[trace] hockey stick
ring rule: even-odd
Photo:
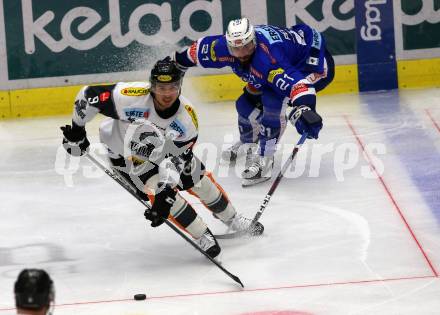
[[[219,239],[230,239],[242,236],[248,234],[252,230],[253,226],[257,223],[267,206],[273,194],[277,188],[286,171],[290,164],[294,159],[299,149],[304,142],[307,138],[308,134],[304,133],[301,137],[298,142],[295,146],[288,160],[286,161],[278,175],[274,181],[269,191],[263,200],[263,202],[260,206],[260,208],[255,215],[249,228],[247,231],[241,231],[233,233],[226,234],[220,235],[214,235]]]
[[[103,171],[110,177],[127,191],[146,207],[149,209],[151,209],[150,205],[145,201],[140,198],[136,193],[135,189],[128,183],[117,174],[118,173],[113,172],[94,158],[94,157],[87,153],[84,155],[94,164]],[[169,221],[165,219],[165,224],[167,225],[175,232],[179,235],[187,242],[214,264],[232,279],[243,287],[244,286],[240,279],[236,276],[231,273],[226,269],[216,260],[212,258],[196,244],[187,236]]]

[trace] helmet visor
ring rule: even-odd
[[[179,81],[167,83],[157,82],[154,83],[151,88],[152,92],[159,95],[171,95],[179,93],[181,88],[181,80],[177,80]]]
[[[254,41],[251,41],[245,45],[241,46],[234,46],[228,45],[228,48],[231,55],[238,58],[246,57],[252,55],[255,49],[255,45]]]

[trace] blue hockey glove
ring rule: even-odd
[[[306,131],[309,137],[306,138],[313,139],[311,138],[318,139],[319,133],[323,126],[322,119],[320,115],[313,111],[307,106],[300,106],[293,109],[289,115],[289,120],[296,128],[298,133],[302,135]]]

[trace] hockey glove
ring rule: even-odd
[[[160,191],[156,195],[151,209],[145,210],[144,215],[146,219],[152,222],[151,225],[153,227],[157,227],[164,223],[170,214],[170,210],[174,203],[176,199],[175,197],[177,192],[170,187],[166,185],[164,186],[159,183]]]
[[[293,109],[289,115],[289,120],[296,128],[298,133],[302,135],[307,131],[308,137],[306,138],[313,139],[311,138],[318,139],[319,133],[323,126],[322,119],[320,115],[313,111],[307,106],[300,106]]]
[[[62,130],[64,136],[62,144],[64,148],[67,152],[73,156],[82,156],[87,150],[90,145],[90,143],[86,136],[85,128],[80,127],[76,126],[73,127],[69,125],[67,125],[59,128]]]

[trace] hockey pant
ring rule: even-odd
[[[241,143],[257,143],[259,140],[259,155],[271,156],[275,153],[276,145],[281,137],[285,129],[287,120],[286,115],[286,109],[289,103],[283,100],[270,89],[264,89],[261,98],[261,103],[257,103],[244,92],[236,101],[236,109],[238,113],[238,123]]]

